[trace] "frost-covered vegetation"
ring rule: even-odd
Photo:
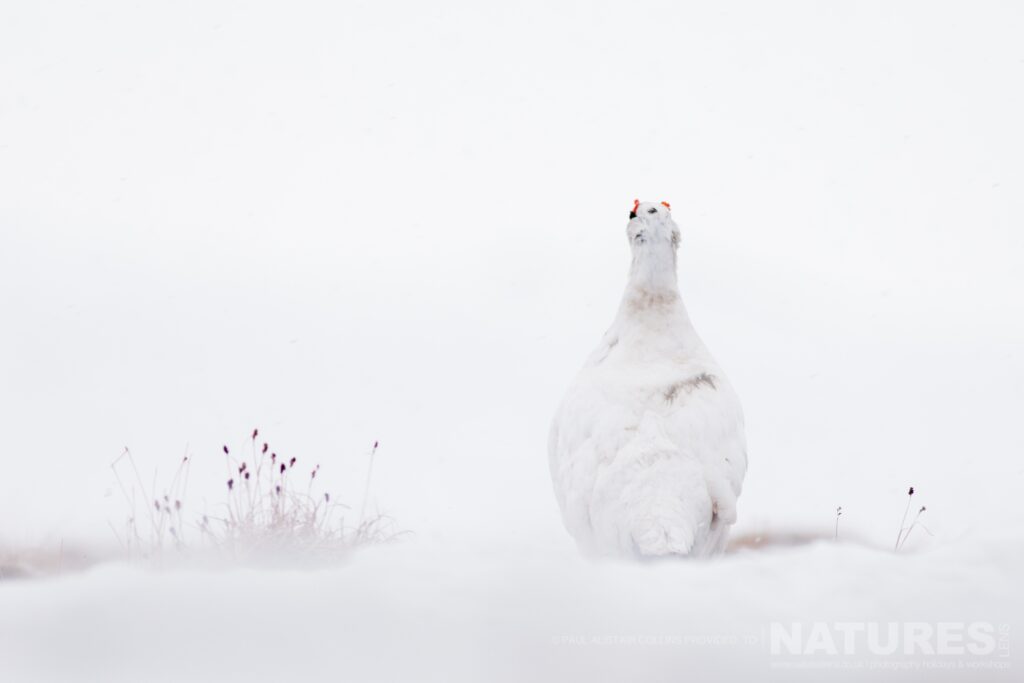
[[[168,483],[146,485],[132,452],[126,449],[111,465],[118,489],[129,511],[120,529],[110,525],[123,549],[136,558],[163,559],[171,549],[177,554],[211,553],[235,560],[284,558],[323,559],[339,558],[357,546],[390,541],[401,535],[391,516],[375,513],[368,515],[366,501],[370,490],[373,460],[380,444],[375,441],[368,454],[366,486],[358,511],[339,501],[324,487],[320,464],[304,465],[296,456],[279,456],[266,441],[260,441],[258,428],[241,454],[224,445],[221,454],[224,466],[220,501],[191,505],[189,495],[193,457],[185,454]]]

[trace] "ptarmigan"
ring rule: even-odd
[[[641,557],[710,555],[723,549],[729,527],[736,521],[736,506],[747,464],[742,410],[735,392],[692,326],[678,290],[675,259],[681,236],[666,203],[643,203],[635,201],[626,232],[633,254],[628,283],[615,321],[570,387],[555,417],[549,439],[550,467],[564,522],[582,550],[589,554]]]

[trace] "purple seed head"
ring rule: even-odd
[[[257,438],[258,434],[258,429],[254,429],[252,435],[252,439],[254,440]]]
[[[913,496],[915,491],[913,486],[911,486],[908,491],[908,495],[911,496]]]
[[[265,442],[264,441],[262,448],[262,453],[264,453],[265,454],[268,450],[268,444]]]
[[[244,473],[244,477],[247,482],[250,478],[250,471],[249,473],[248,471]]]
[[[229,491],[232,490],[233,490],[234,481],[233,479],[229,479],[227,483],[227,484]]]
[[[296,462],[296,458],[294,457],[292,457],[289,463],[289,466],[293,468]]]
[[[373,450],[375,450],[377,449],[379,445],[379,441],[376,441],[376,439],[373,446]]]
[[[223,447],[223,451],[225,454],[229,454],[229,450],[227,446],[225,444]]]
[[[281,463],[280,468],[280,473],[283,474],[286,470],[287,469],[285,464],[283,463]]]

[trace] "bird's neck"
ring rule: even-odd
[[[657,359],[669,354],[685,353],[694,356],[701,355],[703,345],[693,327],[681,298],[677,282],[675,249],[665,244],[659,249],[650,249],[660,245],[644,244],[634,250],[634,257],[628,281],[614,326],[617,330],[623,349],[631,349],[636,359],[652,352]]]
[[[647,244],[636,246],[623,302],[624,306],[629,303],[642,304],[645,309],[651,305],[675,305],[680,301],[676,269],[676,251],[669,244]]]

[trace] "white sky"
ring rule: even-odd
[[[0,20],[0,536],[46,543],[63,536],[107,538],[109,463],[127,444],[146,467],[168,470],[185,449],[210,460],[208,486],[220,486],[220,444],[241,445],[255,425],[282,451],[321,466],[340,494],[357,503],[368,444],[381,440],[374,490],[378,503],[426,538],[566,543],[547,480],[546,432],[559,395],[613,316],[629,261],[623,226],[633,198],[670,201],[684,234],[680,278],[695,324],[740,391],[748,417],[751,468],[740,510],[742,524],[827,524],[837,503],[865,534],[890,527],[906,484],[915,483],[946,508],[937,525],[957,534],[994,517],[1019,530],[1024,515],[1008,499],[1021,484],[1019,416],[1024,405],[1024,236],[1024,12],[1014,3],[502,3],[233,3],[3,3]]]

